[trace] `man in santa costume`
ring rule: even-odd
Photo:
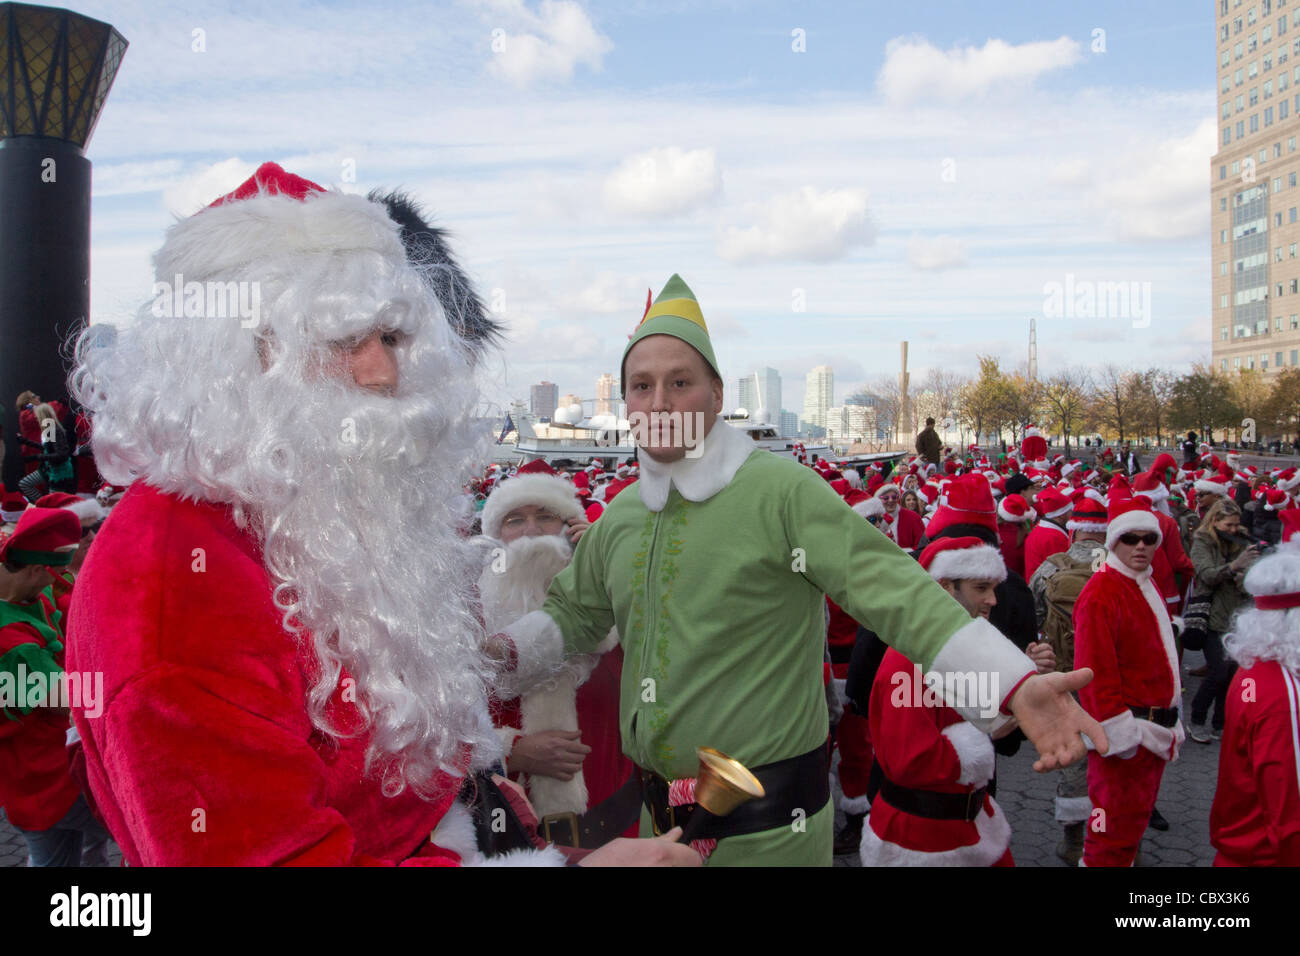
[[[1039,518],[1025,540],[1025,576],[1028,580],[1047,556],[1066,550],[1069,545],[1069,536],[1066,526],[1073,507],[1073,502],[1053,486],[1047,486],[1035,494],[1033,503]]]
[[[997,520],[1001,554],[1007,567],[1024,577],[1025,547],[1028,531],[1032,526],[1032,508],[1022,495],[1012,493],[1005,496],[997,505]]]
[[[605,818],[620,811],[612,804],[604,817],[581,817],[613,795],[630,779],[632,765],[621,753],[618,729],[618,699],[623,655],[613,630],[593,654],[573,658],[551,682],[508,701],[494,700],[493,718],[502,742],[502,754],[508,774],[519,775],[547,836],[574,846],[595,847],[635,823],[639,803],[634,783],[622,803],[620,827]],[[478,580],[485,625],[491,632],[542,606],[550,580],[572,560],[573,547],[589,527],[571,484],[556,474],[543,460],[527,464],[488,498],[482,513],[483,542],[498,549]]]
[[[1300,541],[1290,540],[1300,521],[1300,510],[1283,510],[1286,542],[1276,552],[1257,561],[1244,578],[1244,586],[1253,598],[1253,606],[1239,613],[1224,640],[1225,649],[1238,664],[1227,699],[1227,712],[1220,756],[1218,782],[1210,818],[1211,842],[1218,851],[1215,866],[1300,866],[1300,610]]]
[[[437,231],[402,196],[346,196],[266,164],[237,190],[172,227],[154,262],[159,282],[247,284],[261,292],[255,323],[149,304],[110,346],[80,344],[72,391],[93,418],[97,461],[108,480],[131,486],[102,528],[74,591],[69,667],[104,674],[106,704],[100,715],[74,709],[94,803],[131,864],[448,864],[485,862],[467,800],[489,798],[501,748],[486,707],[494,677],[473,595],[480,550],[462,533],[472,518],[460,489],[483,450],[474,434],[474,359],[498,333]],[[615,841],[584,862],[661,862],[694,858],[665,842]],[[551,849],[514,848],[494,860],[559,865],[564,856]],[[531,847],[531,812],[508,783],[499,790]]]
[[[521,690],[552,672],[568,654],[591,652],[615,624],[625,651],[621,722],[624,752],[638,765],[645,797],[642,834],[693,816],[698,746],[714,747],[746,764],[765,787],[766,797],[746,803],[723,820],[705,819],[698,848],[714,864],[830,865],[833,856],[826,747],[829,724],[824,688],[825,596],[904,651],[926,671],[979,670],[997,674],[1004,698],[992,714],[968,707],[957,708],[984,731],[998,730],[1015,718],[1040,751],[1040,770],[1072,760],[1084,725],[1068,690],[1089,675],[1036,675],[1034,663],[981,618],[973,620],[905,553],[862,520],[819,476],[761,448],[722,421],[723,384],[700,304],[682,278],[674,274],[637,327],[623,350],[622,381],[643,469],[634,494],[621,494],[581,541],[570,565],[555,578],[542,611],[526,616],[492,639],[492,650]]]
[[[1075,666],[1092,668],[1096,679],[1079,692],[1080,704],[1106,728],[1111,754],[1089,753],[1088,790],[1093,810],[1085,833],[1083,866],[1132,866],[1143,834],[1148,827],[1166,763],[1177,758],[1185,734],[1181,721],[1181,681],[1172,627],[1163,597],[1152,580],[1151,561],[1161,542],[1160,526],[1145,497],[1114,498],[1109,502],[1106,544],[1109,553],[1102,568],[1089,579],[1075,603]]]
[[[0,802],[10,823],[22,832],[29,847],[29,866],[108,865],[108,834],[94,818],[70,770],[65,743],[69,728],[68,700],[52,694],[53,687],[72,689],[71,683],[55,684],[64,679],[65,639],[62,616],[45,594],[55,569],[68,566],[81,538],[80,524],[72,514],[60,509],[30,508],[21,517],[14,532],[0,543]],[[81,695],[77,702],[95,708],[102,706],[102,696],[90,701]]]
[[[885,654],[872,685],[868,720],[880,777],[859,849],[863,866],[1012,866],[1009,823],[988,791],[995,769],[995,750],[989,736],[944,704],[924,680],[921,669],[892,647]],[[996,602],[995,587],[1007,575],[999,551],[973,536],[940,539],[925,547],[919,564],[956,600],[971,618],[986,620]]]

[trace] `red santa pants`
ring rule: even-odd
[[[1140,746],[1133,758],[1103,757],[1092,751],[1088,755],[1088,792],[1094,808],[1086,828],[1083,861],[1085,866],[1131,866],[1148,825],[1157,797],[1166,761]]]
[[[840,761],[838,769],[840,784],[845,798],[865,798],[873,755],[873,750],[869,737],[869,725],[866,717],[846,708],[838,725],[836,741],[840,754]]]

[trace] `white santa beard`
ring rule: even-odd
[[[488,633],[500,631],[523,615],[541,608],[551,581],[572,559],[572,547],[563,535],[543,535],[519,538],[504,547],[504,562],[494,558],[485,568],[478,581],[485,626]]]
[[[357,698],[372,736],[367,760],[383,767],[385,791],[395,793],[407,785],[427,794],[436,770],[454,770],[465,746],[472,748],[476,765],[495,759],[500,747],[484,708],[490,668],[480,649],[482,633],[472,609],[472,569],[477,566],[473,547],[457,533],[459,485],[464,471],[446,432],[454,426],[425,398],[386,397],[349,388],[304,387],[300,402],[278,415],[271,453],[280,463],[285,486],[296,491],[274,505],[248,509],[261,536],[266,567],[278,585],[273,596],[288,625],[300,623],[311,635],[321,672],[309,698],[315,726],[334,733],[325,712],[343,667],[356,680]]]

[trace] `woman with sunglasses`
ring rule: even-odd
[[[1263,551],[1260,544],[1249,545],[1241,536],[1241,510],[1230,498],[1220,498],[1206,513],[1192,537],[1191,559],[1196,569],[1197,595],[1212,594],[1204,652],[1208,671],[1191,703],[1191,718],[1188,733],[1193,740],[1205,744],[1221,738],[1225,719],[1226,694],[1236,664],[1224,654],[1222,634],[1229,629],[1233,614],[1250,600],[1243,586],[1245,573]],[[1210,726],[1206,726],[1212,702],[1213,716]]]
[[[1075,668],[1091,668],[1095,678],[1078,692],[1080,705],[1104,727],[1110,746],[1105,757],[1092,750],[1088,756],[1087,785],[1093,809],[1084,836],[1083,866],[1132,866],[1143,835],[1148,827],[1166,763],[1177,758],[1185,734],[1181,722],[1181,683],[1171,622],[1164,599],[1152,579],[1151,562],[1162,539],[1159,523],[1146,498],[1110,496],[1105,543],[1109,553],[1099,571],[1091,575],[1075,603]]]

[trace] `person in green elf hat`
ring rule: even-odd
[[[643,454],[637,493],[619,495],[578,544],[572,563],[554,579],[543,608],[514,622],[490,644],[503,663],[503,685],[525,687],[547,679],[568,655],[592,652],[611,626],[617,626],[625,653],[619,719],[624,751],[637,766],[643,799],[642,837],[687,823],[709,865],[830,865],[834,808],[829,799],[827,756],[828,712],[823,690],[824,594],[934,676],[963,717],[990,734],[1016,720],[1041,753],[1035,769],[1052,770],[1085,756],[1084,732],[1105,753],[1105,733],[1069,696],[1091,679],[1090,671],[1035,676],[1036,665],[982,618],[973,619],[913,560],[857,514],[813,471],[760,448],[721,419],[722,379],[699,302],[680,276],[674,275],[646,313],[623,351],[622,380],[630,427]],[[724,817],[693,820],[698,747],[716,748],[751,768],[766,794]],[[957,676],[980,671],[999,689],[1002,706],[995,715],[956,699]]]

